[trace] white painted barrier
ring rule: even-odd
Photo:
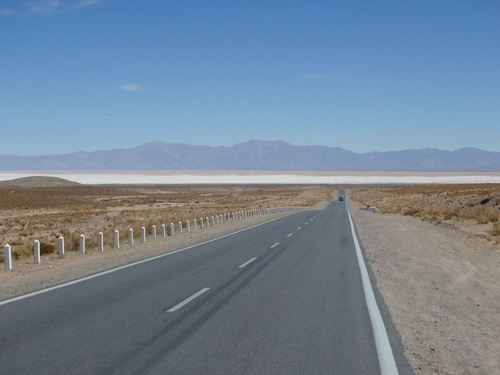
[[[116,249],[120,248],[120,243],[119,232],[120,231],[116,230],[114,232],[114,248]]]
[[[103,234],[104,233],[100,232],[98,234],[98,252],[104,252],[104,239]]]
[[[80,237],[79,246],[79,250],[81,255],[85,255],[86,251],[86,239],[84,234],[81,234]]]
[[[37,240],[35,240],[34,243],[34,262],[35,264],[39,264],[41,263],[40,250],[40,242]]]
[[[64,239],[62,236],[58,238],[58,250],[59,258],[64,258],[65,248],[64,243]]]
[[[6,244],[4,248],[4,260],[5,268],[11,270],[12,268],[12,263],[11,246],[8,244]]]
[[[204,218],[200,218],[200,229],[208,228],[218,226],[224,223],[244,219],[256,215],[262,215],[271,213],[297,211],[311,209],[304,207],[277,207],[273,208],[246,210],[222,214]],[[4,248],[5,268],[12,269],[12,252],[10,244],[6,244]],[[34,259],[34,263],[41,263],[40,250],[40,242],[35,240],[33,249]],[[58,238],[58,250],[59,258],[64,258],[65,254],[65,248],[64,239],[62,236]],[[86,238],[84,234],[80,234],[79,252],[83,255],[86,253]],[[104,252],[104,243],[103,232],[98,232],[98,252]],[[114,248],[120,248],[119,230],[114,230]],[[128,241],[129,245],[134,245],[133,229],[130,227]],[[376,207],[370,206],[361,206],[360,209],[371,210],[376,212],[380,212]],[[146,242],[146,230],[143,226],[141,229],[141,241]],[[156,226],[152,225],[151,234],[153,239],[157,239]],[[162,238],[168,235],[165,224],[162,224]],[[187,233],[191,232],[190,220],[187,220],[185,226]],[[173,223],[170,224],[170,236],[175,235],[175,227]],[[183,223],[179,220],[179,233],[183,233]],[[194,218],[194,231],[198,231],[198,222]]]
[[[128,245],[130,246],[134,246],[134,238],[133,229],[131,228],[129,228],[128,233]]]

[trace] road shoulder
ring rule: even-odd
[[[370,266],[375,274],[377,287],[383,296],[395,326],[400,334],[406,356],[416,374],[446,373],[451,374],[485,374],[500,373],[500,361],[497,356],[500,351],[498,316],[500,312],[500,286],[498,278],[500,263],[500,253],[494,251],[488,246],[457,230],[443,228],[410,216],[384,215],[360,210],[354,202],[350,201],[349,205]]]

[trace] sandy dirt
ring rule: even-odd
[[[406,357],[416,374],[500,374],[500,252],[489,242],[453,227],[439,226],[415,217],[390,214],[380,214],[360,210],[355,202],[350,201],[350,209],[354,219],[370,266],[375,274],[377,286],[384,298],[395,326],[400,334]]]

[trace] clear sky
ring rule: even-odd
[[[322,145],[362,152],[431,148],[453,150],[464,147],[475,147],[491,151],[500,151],[500,0],[321,1],[317,0],[214,1],[200,0],[0,0],[0,104],[1,154],[36,155],[135,147],[145,142],[158,141],[198,145],[227,146],[250,140],[282,140],[298,145]]]

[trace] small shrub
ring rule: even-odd
[[[20,246],[22,247],[18,247],[12,250],[12,257],[16,260],[28,258],[33,255],[33,249],[30,248],[25,246]]]
[[[455,208],[451,209],[446,209],[443,213],[443,219],[446,220],[450,220],[458,217],[459,213],[459,209],[458,208]]]
[[[496,236],[500,236],[500,222],[495,222],[492,229],[490,232],[491,235]]]
[[[412,207],[407,207],[409,208],[404,209],[403,214],[405,216],[419,216],[420,210],[416,208]]]
[[[48,242],[42,241],[40,241],[40,254],[42,255],[54,253],[56,250],[56,246],[53,244]]]
[[[463,211],[463,217],[467,219],[472,219],[476,221],[481,224],[486,224],[490,222],[494,223],[498,222],[498,213],[494,210],[490,208],[484,207],[473,207],[469,208],[465,208]]]

